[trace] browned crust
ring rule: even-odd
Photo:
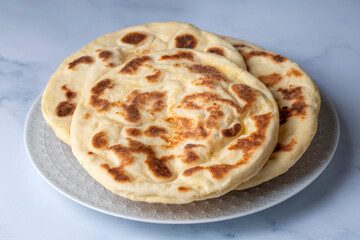
[[[221,133],[224,137],[229,138],[237,136],[241,131],[242,127],[243,126],[239,123],[237,123],[232,126],[232,127],[221,130]]]
[[[194,49],[197,45],[198,41],[197,41],[196,37],[190,34],[184,34],[177,36],[175,39],[175,44],[176,48],[187,48]]]
[[[231,145],[228,149],[231,150],[242,150],[244,157],[242,157],[246,160],[251,157],[252,153],[262,145],[265,139],[266,135],[266,130],[268,127],[272,118],[273,118],[273,114],[269,112],[270,113],[259,115],[255,115],[251,117],[251,119],[256,122],[255,123],[256,130],[250,134],[246,137],[237,139],[235,143]]]
[[[141,135],[142,135],[142,133],[140,129],[134,128],[128,128],[127,130],[126,128],[126,133],[128,136],[137,137]]]
[[[126,176],[123,166],[118,167],[110,168],[108,164],[101,164],[100,166],[106,169],[109,175],[111,175],[116,182],[124,183],[129,182],[130,182],[130,178],[127,174]]]
[[[65,101],[60,102],[57,106],[55,110],[57,116],[60,117],[65,117],[73,115],[77,105],[74,103],[72,103],[72,100],[77,97],[77,93],[72,91],[66,86],[68,85],[64,85],[60,88],[65,91],[65,96],[67,100]]]
[[[187,169],[183,171],[182,175],[186,176],[190,176],[199,171],[205,168],[201,167],[202,166],[194,166],[196,167],[192,167]]]
[[[166,93],[164,92],[152,91],[154,92],[147,92],[139,93],[136,89],[129,94],[126,102],[121,105],[123,109],[125,112],[125,120],[129,122],[135,122],[139,121],[141,117],[140,113],[140,109],[143,105],[147,105],[151,103],[152,103],[152,108],[148,111],[153,114],[156,112],[158,112],[162,111],[165,106],[165,99]]]
[[[165,128],[157,126],[150,126],[145,130],[144,134],[149,137],[159,137],[164,135],[167,134],[167,130]]]
[[[150,75],[149,75],[145,77],[149,83],[154,83],[158,82],[159,79],[161,75],[161,71],[157,69],[155,69],[153,70],[154,74]]]
[[[105,132],[102,131],[97,133],[92,137],[91,143],[92,141],[92,146],[95,148],[100,149],[105,147],[106,145],[107,147],[108,142],[106,137]]]
[[[147,164],[149,169],[156,177],[161,178],[169,178],[173,176],[172,172],[170,170],[167,166],[166,162],[175,157],[171,155],[169,156],[164,156],[157,158],[154,152],[150,146],[134,140],[128,138],[128,146],[123,146],[119,144],[111,146],[109,149],[115,153],[121,161],[121,165],[117,168],[122,168],[133,163],[134,159],[133,153],[141,153],[147,156],[145,162]]]
[[[217,94],[210,92],[202,92],[198,93],[194,93],[189,95],[186,95],[183,99],[181,103],[182,106],[186,109],[198,110],[202,108],[202,107],[195,103],[195,100],[200,99],[204,101],[205,102],[219,102],[227,105],[234,108],[238,113],[242,113],[244,110],[232,100],[219,97]]]
[[[290,142],[287,144],[277,143],[277,144],[275,148],[274,152],[288,152],[292,151],[297,143],[297,140],[294,138],[292,138]]]
[[[121,40],[124,43],[133,45],[137,45],[142,42],[145,41],[148,36],[146,34],[137,32],[131,32],[122,37]]]
[[[183,150],[183,154],[180,155],[180,159],[185,163],[190,164],[188,163],[192,163],[198,160],[199,158],[199,157],[193,149],[199,147],[204,147],[203,145],[197,144],[188,144],[184,146]]]
[[[284,100],[289,101],[293,101],[293,102],[290,107],[286,106],[280,108],[279,116],[280,118],[280,124],[285,124],[288,120],[289,118],[294,116],[299,117],[303,119],[307,116],[306,110],[308,106],[305,101],[305,99],[302,92],[302,87],[298,86],[299,87],[294,87],[290,86],[289,88],[285,89],[281,88],[277,90],[282,94]]]
[[[303,75],[300,71],[293,68],[291,68],[286,74],[287,77],[296,77],[294,78],[302,77]]]
[[[212,175],[213,178],[218,179],[223,179],[227,174],[230,170],[236,167],[236,165],[224,164],[219,164],[217,165],[213,165],[206,168],[208,170],[209,170]]]
[[[192,189],[187,187],[181,186],[177,188],[179,192],[187,192],[191,190]]]
[[[276,73],[271,73],[273,74],[265,75],[258,75],[257,78],[261,81],[269,88],[269,87],[273,87],[279,83],[282,79],[282,76],[280,74]]]
[[[111,51],[103,50],[105,51],[101,51],[98,55],[98,57],[102,59],[104,61],[105,61],[111,58],[113,55]]]
[[[218,128],[218,122],[224,115],[225,114],[221,111],[219,106],[217,105],[210,107],[205,110],[210,113],[208,117],[206,118],[205,123],[205,127],[207,127],[209,129]]]
[[[94,59],[90,56],[84,56],[82,57],[81,57],[73,61],[68,64],[68,69],[73,69],[79,64],[90,64],[94,63]]]
[[[246,163],[256,149],[260,147],[263,143],[265,139],[266,130],[268,127],[272,118],[273,118],[273,114],[269,112],[270,113],[259,115],[255,115],[251,117],[255,122],[256,131],[252,132],[251,134],[244,138],[239,139],[227,149],[232,150],[242,150],[243,154],[243,158],[239,160],[235,165],[227,164],[218,164],[206,167],[198,166],[186,169],[182,174],[185,176],[190,176],[195,173],[201,170],[205,169],[209,171],[212,175],[212,177],[219,180],[224,178],[230,170],[235,168]]]
[[[254,89],[246,85],[242,84],[234,84],[232,85],[231,86],[231,90],[235,93],[237,97],[245,102],[245,104],[242,108],[242,112],[243,112],[251,108],[255,102],[258,95],[257,91]]]
[[[208,52],[217,54],[221,56],[224,56],[225,54],[223,49],[219,47],[210,47],[212,48],[208,48],[207,51]]]
[[[127,74],[134,75],[137,71],[139,67],[140,67],[146,62],[150,61],[152,59],[148,56],[141,56],[143,57],[138,57],[133,59],[124,65],[124,67],[118,72],[121,74]]]
[[[111,80],[112,79],[104,79],[96,84],[91,90],[90,102],[88,103],[92,106],[96,108],[98,112],[108,111],[110,109],[111,105],[111,104],[108,100],[100,98],[101,95],[103,95],[106,89],[112,89],[114,85],[113,84]]]
[[[74,112],[76,107],[76,104],[72,103],[68,101],[61,101],[57,106],[55,110],[57,116],[60,117],[67,117],[73,115]]]
[[[208,65],[195,64],[187,66],[186,66],[190,72],[199,74],[203,75],[199,79],[192,82],[196,85],[201,85],[206,86],[212,89],[214,89],[215,88],[217,83],[220,82],[226,82],[225,78],[223,76],[220,71],[218,71],[215,67]]]
[[[276,63],[281,63],[286,61],[288,59],[285,57],[280,55],[265,51],[257,50],[253,50],[249,52],[240,50],[240,51],[243,56],[245,60],[249,60],[250,58],[257,57],[264,57],[268,58],[272,60]]]
[[[194,57],[193,53],[192,53],[188,51],[179,51],[175,54],[171,55],[165,55],[161,56],[159,60],[178,60],[183,59],[191,61],[195,60],[194,59]]]

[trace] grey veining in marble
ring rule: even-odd
[[[97,1],[93,0],[75,1],[10,1],[2,0],[0,4],[0,147],[1,156],[0,179],[0,239],[170,239],[335,239],[360,239],[360,128],[360,73],[359,69],[360,37],[360,1],[268,1],[264,0],[248,1],[196,1],[192,0],[176,1],[119,1],[111,0]],[[125,27],[142,23],[169,20],[189,22],[206,30],[249,40],[267,49],[289,57],[300,64],[334,103],[340,117],[341,133],[339,147],[332,162],[322,175],[306,189],[290,199],[269,209],[249,216],[223,222],[193,225],[162,225],[134,222],[113,217],[96,212],[69,200],[53,189],[37,174],[26,155],[23,143],[23,130],[26,114],[32,102],[45,86],[48,79],[64,58],[98,36]]]

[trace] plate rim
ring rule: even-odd
[[[242,217],[259,212],[279,204],[299,193],[307,187],[321,175],[332,160],[337,149],[340,136],[340,127],[338,115],[335,106],[329,97],[321,91],[320,92],[322,101],[325,99],[334,118],[336,130],[334,132],[334,147],[329,151],[328,158],[329,160],[324,163],[313,175],[305,179],[303,183],[289,194],[283,195],[276,200],[260,207],[255,208],[246,212],[241,212],[234,214],[215,217],[211,218],[178,220],[172,219],[142,218],[139,216],[132,216],[124,214],[115,213],[92,205],[86,202],[81,200],[62,190],[55,184],[48,179],[40,169],[33,157],[31,153],[28,139],[29,135],[29,120],[38,103],[41,104],[42,93],[39,94],[32,103],[25,120],[23,137],[26,153],[31,162],[31,163],[38,173],[47,183],[64,196],[74,201],[79,204],[101,213],[129,220],[149,223],[166,224],[196,224],[223,221]]]

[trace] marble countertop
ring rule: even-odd
[[[268,1],[264,0],[250,1],[202,1],[186,0],[173,2],[169,1],[117,1],[113,0],[97,1],[93,0],[77,1],[0,1],[0,133],[0,150],[2,157],[0,171],[0,239],[127,239],[265,239],[360,239],[360,127],[360,73],[359,69],[360,39],[360,1]],[[166,225],[143,223],[113,217],[91,210],[61,195],[42,179],[32,166],[26,154],[23,141],[23,128],[27,112],[35,98],[44,88],[49,78],[64,58],[98,36],[129,26],[149,22],[170,20],[189,22],[206,30],[251,41],[267,49],[286,56],[300,64],[310,75],[322,91],[331,98],[338,112],[341,128],[341,136],[337,151],[331,163],[321,176],[302,192],[282,203],[264,211],[241,218],[215,223],[188,225]]]

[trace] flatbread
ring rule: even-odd
[[[86,83],[91,83],[104,74],[113,68],[134,57],[142,55],[152,51],[176,48],[190,48],[219,54],[228,58],[244,69],[245,65],[243,58],[232,45],[213,34],[201,30],[189,24],[176,22],[164,22],[145,24],[131,27],[112,33],[107,34],[97,39],[67,58],[59,67],[50,79],[46,88],[42,96],[42,109],[43,115],[48,124],[52,127],[56,135],[65,143],[70,144],[70,127],[73,113],[82,94],[82,90],[86,88]]]
[[[276,148],[263,168],[260,172],[248,181],[240,184],[236,190],[240,190],[255,186],[267,181],[284,173],[295,164],[309,146],[317,130],[317,119],[321,104],[321,100],[319,92],[316,86],[309,76],[301,69],[299,65],[290,60],[285,57],[272,52],[266,51],[249,43],[245,44],[243,40],[239,40],[232,38],[226,37],[224,38],[234,45],[244,57],[248,71],[262,81],[269,89],[278,103],[280,115],[280,124],[278,142]]]
[[[193,50],[173,49],[160,52],[154,52],[134,59],[113,69],[93,83],[84,94],[74,113],[71,129],[71,145],[74,154],[86,171],[100,183],[115,194],[137,201],[172,203],[180,204],[220,196],[234,189],[237,185],[255,175],[262,167],[275,147],[278,133],[278,107],[271,93],[259,80],[224,57],[209,53]]]

